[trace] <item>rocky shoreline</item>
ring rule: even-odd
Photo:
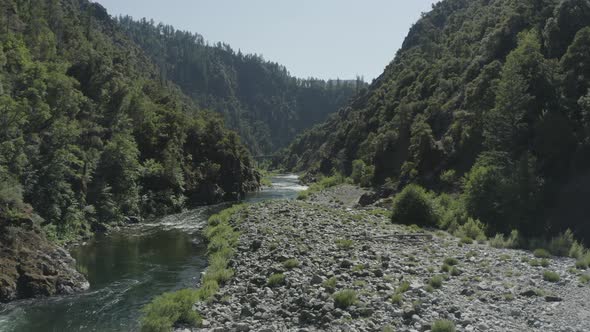
[[[429,331],[434,320],[445,319],[453,321],[458,331],[590,331],[590,286],[583,283],[572,269],[575,260],[567,258],[553,258],[546,260],[542,266],[532,263],[536,259],[531,252],[493,248],[486,244],[461,244],[458,239],[442,231],[422,231],[390,223],[386,210],[369,207],[360,209],[352,206],[350,196],[363,194],[346,184],[312,196],[309,202],[289,201],[273,201],[248,206],[231,220],[241,233],[238,250],[232,262],[235,275],[210,302],[196,304],[195,308],[203,318],[202,331]],[[546,270],[559,274],[559,281],[545,281],[543,275]]]

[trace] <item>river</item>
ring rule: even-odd
[[[199,208],[175,215],[165,217],[155,222],[124,229],[104,235],[99,235],[89,242],[71,249],[71,253],[77,262],[78,269],[86,275],[90,283],[90,289],[86,292],[70,296],[20,301],[0,306],[0,332],[45,332],[94,331],[103,332],[134,331],[138,329],[138,321],[141,314],[140,308],[161,293],[194,286],[200,273],[206,268],[206,246],[199,234],[209,216],[218,211],[225,205]],[[273,186],[256,193],[247,194],[245,202],[256,202],[274,199],[294,199],[298,192],[307,188],[298,184],[298,177],[294,175],[278,175],[271,178]]]

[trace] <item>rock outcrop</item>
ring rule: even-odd
[[[75,261],[66,250],[48,241],[41,231],[34,224],[30,218],[23,217],[7,219],[3,216],[0,222],[0,302],[8,302],[19,299],[41,297],[62,294],[69,294],[87,289],[89,285],[84,276],[75,269]]]

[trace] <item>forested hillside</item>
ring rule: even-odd
[[[119,23],[137,44],[141,46],[158,66],[163,79],[170,80],[175,83],[200,106],[223,114],[228,126],[238,132],[253,153],[271,153],[288,145],[301,131],[325,120],[328,115],[337,111],[348,102],[351,97],[367,85],[359,78],[355,81],[304,79],[295,78],[288,73],[286,68],[276,63],[265,61],[261,56],[244,54],[235,51],[227,44],[208,45],[203,36],[183,31],[176,30],[170,25],[157,24],[148,20],[135,21],[129,16],[117,19]]]
[[[579,237],[590,241],[590,209],[588,202],[590,188],[590,0],[446,0],[437,4],[412,27],[401,49],[382,75],[371,85],[368,91],[326,122],[301,136],[292,144],[284,161],[288,168],[326,174],[338,172],[359,177],[359,172],[374,185],[384,185],[394,192],[414,181],[438,193],[445,192],[456,198],[449,222],[465,222],[465,215],[486,223],[490,233],[518,229],[528,236],[555,233],[571,227]]]
[[[105,224],[122,222],[127,217],[148,217],[172,212],[190,204],[218,202],[258,188],[259,176],[252,168],[249,154],[236,134],[225,129],[221,118],[213,113],[201,111],[173,85],[165,82],[159,71],[100,5],[84,0],[3,0],[0,6],[0,223],[19,214],[30,214],[30,206],[42,219],[43,228],[53,238],[62,240],[87,234],[92,227],[99,229]]]

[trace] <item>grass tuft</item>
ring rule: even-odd
[[[283,262],[283,266],[288,269],[291,269],[299,267],[300,263],[297,259],[289,259]]]
[[[545,281],[552,282],[556,282],[560,281],[560,277],[558,273],[551,271],[548,270],[543,272],[543,278]]]
[[[339,308],[344,309],[349,307],[357,303],[358,301],[357,295],[355,291],[350,289],[347,289],[336,293],[333,297],[334,297],[335,306]]]
[[[285,275],[281,273],[271,275],[268,279],[267,284],[270,287],[277,287],[283,285],[285,282]]]

